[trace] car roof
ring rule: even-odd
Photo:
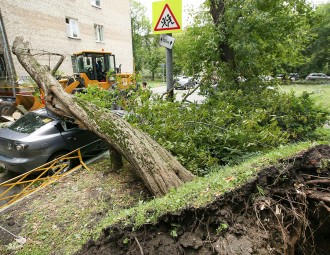
[[[46,108],[41,108],[30,112],[43,116],[48,117],[49,117],[53,119],[58,119],[56,120],[60,119],[60,117],[54,113],[50,111],[50,110],[45,107]]]

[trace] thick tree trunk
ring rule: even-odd
[[[45,92],[45,98],[46,106],[55,113],[62,116],[72,117],[78,121],[81,125],[95,133],[106,140],[116,151],[125,157],[127,161],[131,164],[138,174],[144,181],[149,190],[156,196],[160,196],[165,194],[172,188],[178,187],[184,183],[193,179],[193,175],[187,170],[166,150],[146,134],[134,128],[122,118],[108,110],[100,108],[90,103],[77,98],[65,92],[62,87],[52,75],[32,57],[27,43],[23,41],[23,38],[19,37],[15,39],[13,46],[13,53],[17,56],[18,60],[35,81]]]

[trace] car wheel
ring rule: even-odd
[[[56,173],[62,174],[68,171],[74,167],[74,161],[73,159],[65,158],[57,161],[53,167],[49,170],[49,174],[52,175]],[[52,161],[61,157],[68,153],[64,151],[60,152],[58,152],[54,154],[49,158],[48,162]],[[59,169],[62,168],[61,170]]]

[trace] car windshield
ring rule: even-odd
[[[52,119],[46,116],[39,115],[35,113],[31,112],[30,112],[20,118],[8,127],[11,130],[21,133],[30,134],[37,130],[39,128],[48,123],[52,121]]]

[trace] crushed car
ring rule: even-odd
[[[8,126],[0,129],[0,167],[4,168],[8,171],[21,174],[33,169],[62,156],[76,149],[81,148],[81,153],[84,158],[89,158],[103,152],[108,149],[108,144],[91,131],[81,128],[71,120],[64,119],[57,116],[45,108],[29,112]],[[77,162],[71,159],[66,159],[66,162],[61,162],[61,164],[67,164],[67,170],[73,167]]]

